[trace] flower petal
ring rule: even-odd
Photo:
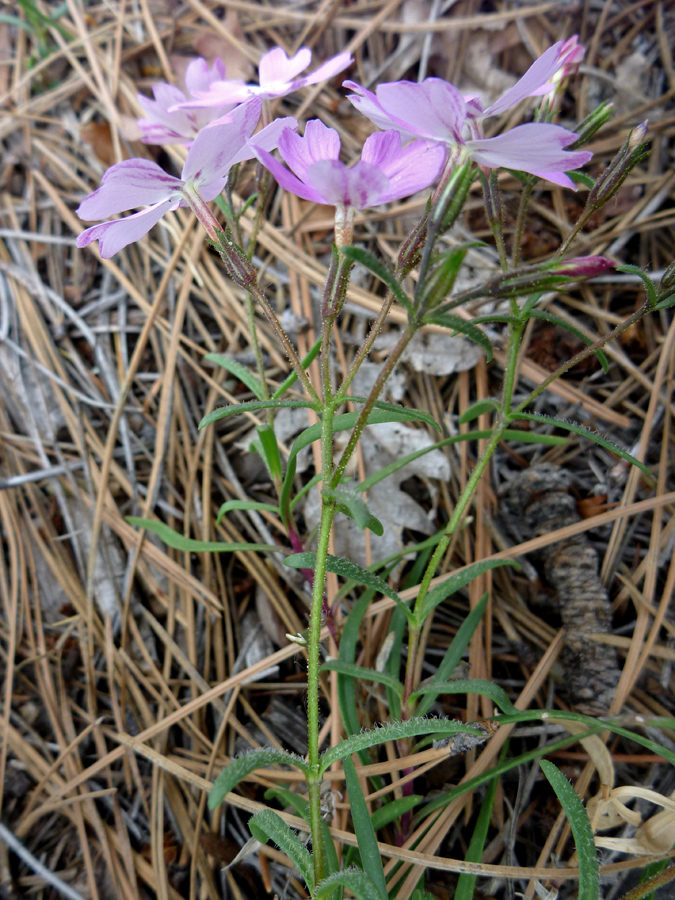
[[[104,173],[100,187],[82,201],[76,212],[82,220],[96,220],[103,219],[120,212],[173,198],[182,189],[182,182],[164,171],[153,161],[136,158],[115,164]]]
[[[207,91],[196,90],[190,99],[180,103],[175,108],[185,109],[230,106],[244,102],[253,96],[255,86],[250,86],[240,80],[231,79],[220,81],[214,81]]]
[[[259,119],[261,108],[261,100],[253,99],[237,107],[223,119],[214,121],[200,131],[190,149],[182,171],[183,182],[192,182],[203,198],[208,201],[218,195],[223,187],[232,162],[253,133]]]
[[[243,146],[230,162],[229,167],[246,160],[254,158],[256,154],[254,146],[269,152],[277,148],[281,134],[287,129],[294,132],[298,127],[298,121],[293,117],[276,118],[269,124],[255,134]]]
[[[149,232],[164,214],[178,207],[179,200],[168,199],[160,202],[139,212],[117,220],[96,225],[87,229],[79,235],[76,242],[77,246],[81,248],[91,243],[95,240],[99,240],[99,251],[102,258],[110,258],[125,246],[138,240]]]
[[[305,184],[300,180],[278,161],[268,152],[262,149],[258,149],[254,147],[257,157],[261,162],[271,173],[277,182],[281,187],[302,198],[310,201],[322,204],[330,203],[323,196],[323,194],[316,190],[313,186]]]
[[[513,87],[505,92],[498,100],[484,111],[484,116],[499,115],[525,98],[535,95],[540,88],[551,79],[560,68],[564,61],[561,52],[565,44],[561,41],[552,46],[539,57]]]
[[[466,142],[466,146],[472,158],[478,163],[489,168],[505,167],[534,174],[560,185],[575,189],[574,184],[565,172],[579,168],[590,160],[593,154],[589,151],[565,151],[564,148],[577,139],[577,135],[560,126],[546,123],[530,123],[519,126],[493,138]]]
[[[334,57],[324,63],[312,73],[304,77],[298,81],[294,81],[291,87],[295,90],[310,84],[315,84],[329,79],[343,71],[352,63],[353,59],[350,53],[346,52]]]
[[[192,94],[198,91],[208,91],[213,82],[226,80],[226,70],[225,65],[219,57],[215,59],[212,66],[209,66],[207,62],[204,58],[199,57],[191,62],[188,66],[185,75],[185,85],[188,92]]]
[[[308,180],[324,198],[323,202],[329,205],[351,207],[362,209],[382,203],[381,197],[389,188],[389,181],[378,168],[362,161],[351,167],[346,166],[338,160],[322,160],[311,165],[307,173]]]
[[[437,179],[443,168],[447,154],[444,146],[433,142],[415,141],[402,148],[400,135],[394,130],[371,135],[365,142],[362,155],[362,161],[374,165],[387,177],[389,184],[388,188],[377,203],[390,202],[415,193],[427,187]]]
[[[402,126],[407,132],[426,139],[452,144],[460,140],[466,116],[466,106],[462,94],[452,84],[437,78],[429,78],[418,84],[406,81],[381,84],[377,89],[377,101],[390,117],[396,128]]]
[[[340,139],[336,130],[326,127],[319,119],[313,119],[306,123],[304,137],[299,136],[291,131],[282,133],[279,140],[279,151],[281,156],[301,181],[307,181],[307,171],[309,166],[321,160],[338,160],[340,151]]]
[[[383,129],[390,129],[395,128],[401,132],[404,124],[394,120],[382,107],[374,93],[352,81],[346,79],[341,86],[356,92],[346,96],[354,106],[375,125]],[[411,137],[415,137],[412,133],[406,132]]]
[[[271,83],[288,83],[308,67],[311,61],[312,54],[310,49],[302,48],[290,59],[282,48],[277,47],[267,53],[260,59],[259,68],[259,83],[262,88]]]

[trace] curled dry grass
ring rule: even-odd
[[[234,515],[215,528],[215,512],[223,499],[270,496],[264,473],[245,467],[241,446],[254,417],[200,433],[196,423],[215,406],[241,399],[237,383],[202,360],[210,350],[246,354],[248,329],[242,298],[224,278],[191,217],[178,210],[145,240],[108,261],[73,246],[81,225],[73,211],[113,161],[156,152],[131,140],[137,90],[173,76],[174,56],[218,53],[243,72],[270,45],[313,46],[321,58],[349,48],[357,57],[353,77],[366,83],[428,72],[459,81],[518,70],[559,35],[579,31],[589,50],[576,91],[565,99],[564,118],[576,122],[601,98],[616,101],[616,118],[593,143],[598,168],[619,148],[630,125],[650,119],[653,155],[575,247],[578,254],[603,253],[658,270],[673,260],[673,11],[653,0],[628,5],[508,4],[412,4],[407,2],[278,4],[247,0],[86,4],[67,0],[53,26],[28,16],[29,4],[18,4],[21,25],[0,23],[3,180],[0,231],[0,524],[1,663],[4,679],[0,780],[4,785],[2,820],[19,843],[83,898],[216,897],[260,895],[260,877],[243,866],[224,872],[246,833],[239,815],[259,808],[268,778],[256,773],[228,808],[226,827],[204,807],[208,783],[239,747],[289,738],[263,715],[275,697],[302,709],[302,655],[282,637],[306,627],[304,586],[277,561],[249,555],[186,555],[168,549],[126,524],[125,515],[157,516],[185,534],[204,540],[280,540],[279,524],[272,515]],[[620,628],[613,637],[623,671],[613,707],[647,716],[672,714],[673,623],[668,610],[675,579],[673,555],[672,399],[675,323],[667,313],[647,319],[610,352],[609,376],[586,370],[554,386],[548,409],[596,424],[651,464],[656,486],[584,444],[543,451],[503,448],[478,492],[473,519],[454,543],[446,567],[496,555],[516,557],[565,536],[560,532],[515,544],[499,514],[506,474],[538,458],[574,469],[582,495],[604,480],[610,497],[587,505],[588,517],[563,532],[592,532]],[[560,633],[547,611],[526,605],[527,581],[498,573],[471,584],[469,603],[491,590],[491,613],[470,644],[468,674],[501,682],[519,707],[558,704]],[[507,778],[497,789],[490,839],[476,872],[494,877],[493,892],[519,877],[528,897],[570,847],[564,819],[533,790],[537,769],[524,769],[522,792]],[[288,195],[277,198],[259,239],[267,291],[277,305],[313,322],[313,298],[324,277],[331,218]],[[417,843],[383,845],[388,875],[398,863],[399,898],[409,898],[425,866],[438,897],[452,895],[454,873],[465,870],[463,824],[470,821],[478,796],[467,794],[427,821],[416,822]],[[551,309],[591,333],[605,332],[641,303],[638,281],[614,274],[552,301]],[[500,377],[498,360],[443,379],[411,373],[407,400],[450,423],[475,400],[494,394]],[[334,85],[287,100],[277,111],[306,117],[318,114],[341,132],[344,147],[355,154],[368,129]],[[538,195],[528,236],[530,256],[545,252],[573,221],[579,199],[556,188]],[[438,771],[436,757],[417,770],[417,785],[429,791],[488,770],[510,736],[506,726],[490,742]],[[625,742],[609,742],[619,782],[672,791],[670,768]],[[402,217],[386,210],[357,220],[359,237],[390,259],[422,201],[410,200]],[[353,288],[337,352],[348,361],[364,314],[379,308],[375,284]],[[381,599],[368,609],[358,663],[372,667],[388,629],[392,602]],[[430,660],[445,648],[466,613],[466,596],[440,610],[424,639]],[[523,384],[540,381],[561,336],[539,331],[519,371]],[[478,448],[464,443],[451,457],[452,479],[440,487],[441,519],[461,489]],[[45,884],[33,866],[3,853],[2,878],[24,897]],[[589,790],[596,768],[579,746],[555,755],[582,794]],[[260,850],[262,884],[300,889],[277,850]],[[262,318],[258,323],[270,382],[284,380],[286,362]],[[442,712],[470,720],[491,715],[492,706],[473,696],[448,698]],[[378,765],[393,796],[400,795],[406,761],[388,746]],[[337,740],[341,730],[334,675],[325,679],[325,740]],[[636,859],[617,854],[603,858],[603,871],[618,888]],[[382,694],[363,694],[364,722],[387,718]],[[256,606],[270,645],[254,658],[250,646],[268,646],[242,620]],[[347,807],[336,793],[335,834],[349,845]],[[547,731],[510,733],[513,747],[533,746]],[[464,225],[484,237],[477,195]],[[312,326],[297,337],[301,353],[314,343]],[[179,163],[182,152],[171,148],[166,165]],[[671,745],[675,735],[666,729],[657,738]]]

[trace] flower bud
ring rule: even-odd
[[[663,291],[669,291],[675,288],[675,261],[671,265],[666,268],[661,279],[659,287]]]
[[[641,162],[649,152],[648,143],[645,139],[647,134],[647,124],[643,123],[634,129],[607,168],[599,177],[589,193],[586,209],[597,210],[615,195],[632,169]]]
[[[573,150],[577,149],[588,143],[601,127],[608,121],[612,114],[612,104],[603,102],[592,112],[574,129],[578,135],[577,140],[566,149]]]
[[[246,289],[256,284],[257,280],[257,274],[254,266],[244,253],[228,236],[225,232],[218,230],[215,240],[211,241],[221,257],[227,276],[237,285]]]
[[[506,275],[500,275],[492,279],[481,288],[481,295],[495,299],[513,299],[526,294],[555,289],[569,282],[591,278],[604,273],[615,265],[612,261],[602,256],[587,256],[554,261],[535,266],[524,266]]]
[[[567,277],[577,279],[585,279],[595,277],[604,273],[614,267],[614,262],[606,257],[596,255],[572,258],[557,264],[548,271]]]

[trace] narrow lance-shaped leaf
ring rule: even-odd
[[[217,421],[223,418],[244,413],[267,409],[278,408],[309,408],[317,410],[316,405],[308,401],[256,400],[220,407],[214,410],[202,419],[198,426],[200,430]]]
[[[376,835],[354,765],[350,757],[344,757],[343,765],[350,809],[363,869],[367,871],[371,880],[375,885],[378,891],[380,900],[388,900],[388,894],[381,856],[377,843]]]
[[[272,840],[297,868],[311,892],[314,886],[314,878],[312,858],[307,848],[297,835],[281,818],[277,813],[269,809],[264,809],[254,815],[249,821],[248,826],[252,836],[264,845],[268,839]]]
[[[337,872],[327,877],[317,886],[315,896],[317,900],[324,900],[338,887],[347,888],[359,900],[381,900],[380,893],[371,878],[364,872],[355,868]]]
[[[267,511],[279,514],[277,505],[261,502],[235,499],[223,503],[218,512],[216,523],[218,525],[226,514],[232,511]]]
[[[329,555],[326,563],[327,571],[345,578],[367,586],[392,599],[402,608],[409,620],[413,621],[412,613],[396,592],[381,578],[372,572],[351,561],[341,557]],[[303,568],[314,569],[316,564],[316,552],[304,552],[288,556],[284,561],[285,565],[294,568]]]
[[[214,783],[209,796],[208,802],[209,808],[213,809],[221,803],[227,794],[238,784],[251,773],[261,768],[273,765],[293,765],[307,776],[308,766],[302,758],[294,754],[272,748],[260,748],[252,751],[234,759],[220,774]]]
[[[560,428],[587,438],[602,447],[634,465],[651,478],[651,474],[648,468],[640,461],[608,438],[597,433],[584,426],[574,422],[538,414],[532,414],[521,412],[515,412],[508,417],[511,422],[523,419]]]
[[[503,689],[494,683],[479,679],[463,679],[465,680],[442,681],[438,680],[422,686],[412,694],[412,698],[426,695],[430,693],[436,696],[440,694],[479,694],[489,697],[504,713],[517,715],[519,712]]]
[[[590,346],[593,342],[592,340],[572,324],[568,322],[561,317],[547,310],[535,308],[529,312],[529,316],[544,320],[563,328],[575,335],[585,345]],[[606,355],[599,349],[594,352],[606,375],[609,371],[609,364]]]
[[[424,321],[426,323],[439,325],[449,329],[454,333],[458,333],[478,344],[485,350],[488,362],[492,360],[492,345],[488,337],[482,330],[472,323],[461,318],[447,313],[437,312],[425,316]]]
[[[599,878],[596,848],[588,815],[580,799],[566,777],[549,760],[541,760],[540,765],[557,796],[567,816],[572,832],[577,853],[579,872],[579,889],[578,900],[599,900]]]
[[[337,659],[329,659],[321,667],[321,671],[335,671],[341,674],[367,681],[383,684],[395,691],[402,698],[404,687],[400,680],[385,672],[380,672],[374,669],[364,667],[351,663],[341,661]]]
[[[211,362],[222,367],[237,378],[260,400],[264,400],[264,394],[262,386],[258,378],[254,375],[243,365],[237,361],[223,354],[217,353],[209,353],[205,355],[204,360]]]
[[[282,470],[281,459],[277,439],[273,428],[268,424],[258,426],[256,430],[258,434],[261,450],[261,454],[272,479],[275,482],[281,481],[282,475]]]
[[[431,590],[424,600],[419,615],[420,622],[424,621],[431,611],[448,597],[462,588],[475,578],[487,571],[505,565],[510,565],[520,569],[519,564],[513,560],[483,560],[468,566],[453,575],[451,575]]]
[[[164,543],[173,548],[186,552],[230,552],[247,551],[270,552],[276,551],[280,548],[274,545],[241,542],[221,542],[201,541],[185,537],[172,529],[164,523],[158,521],[136,517],[126,517],[126,521],[135,526],[140,527],[157,535]]]
[[[412,718],[406,721],[388,723],[374,729],[360,733],[344,740],[340,744],[330,748],[323,753],[320,758],[320,770],[322,774],[334,763],[355,752],[390,741],[395,741],[427,734],[450,735],[461,733],[471,734],[482,737],[476,730],[462,723],[444,719],[433,718],[429,719]]]
[[[298,379],[297,373],[293,371],[289,375],[273,394],[271,399],[276,400],[283,396]],[[306,369],[316,357],[320,350],[322,340],[320,337],[312,347],[305,357],[301,361],[302,368]]]
[[[355,262],[359,263],[369,270],[387,286],[410,315],[414,314],[412,303],[395,277],[383,263],[365,249],[354,246],[346,246],[341,248],[342,254]]]

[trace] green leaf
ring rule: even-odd
[[[221,803],[232,789],[251,773],[261,768],[273,765],[292,765],[299,769],[303,774],[308,775],[308,766],[300,756],[272,748],[259,748],[234,759],[218,776],[209,794],[208,803],[209,808],[213,809]]]
[[[300,451],[321,437],[321,422],[306,428],[295,440],[291,448],[280,496],[280,507],[284,516],[289,508],[291,493],[296,470],[297,457]],[[367,424],[372,425],[396,422],[419,421],[422,414],[417,411],[410,410],[400,407],[393,407],[388,409],[374,409],[368,417]],[[359,412],[355,411],[335,416],[333,423],[333,434],[353,428],[359,417]]]
[[[265,800],[278,799],[288,808],[293,809],[311,827],[311,819],[309,803],[306,798],[295,792],[280,786],[266,790],[265,795]],[[339,870],[339,865],[335,848],[335,844],[327,824],[322,818],[320,825],[323,837],[326,868],[329,874]]]
[[[369,876],[364,871],[353,868],[331,874],[316,887],[315,900],[323,900],[330,895],[336,887],[346,888],[353,893],[358,900],[381,900],[380,894],[377,887]]]
[[[224,502],[221,506],[217,515],[216,524],[218,525],[226,514],[232,511],[239,510],[244,510],[267,511],[275,513],[280,513],[277,505],[260,502],[234,499]]]
[[[391,271],[379,260],[365,249],[354,246],[345,246],[340,248],[342,254],[346,257],[361,264],[370,271],[385,284],[411,316],[414,316],[414,310],[411,302]]]
[[[423,685],[410,696],[416,697],[431,693],[437,696],[441,694],[479,694],[489,697],[504,713],[516,715],[520,712],[512,703],[503,689],[494,683],[479,679],[463,679],[465,680],[437,681]]]
[[[201,541],[187,538],[169,527],[164,523],[154,520],[135,517],[126,517],[126,521],[131,525],[142,528],[155,534],[166,544],[175,549],[186,552],[229,552],[246,551],[271,552],[278,551],[279,547],[274,545],[240,542],[221,542]]]
[[[459,271],[470,248],[476,246],[484,246],[481,241],[463,244],[448,250],[441,254],[432,267],[426,279],[425,284],[420,286],[419,294],[421,294],[419,303],[420,309],[432,310],[443,302],[451,292]]]
[[[498,779],[494,777],[490,782],[486,793],[481,804],[480,810],[468,849],[464,857],[465,861],[469,862],[480,863],[490,823],[495,797]],[[453,900],[473,900],[475,884],[477,876],[461,872],[459,876]]]
[[[345,757],[343,763],[349,805],[363,868],[367,871],[379,894],[380,900],[388,900],[388,894],[381,856],[377,843],[375,832],[356,771],[355,767],[350,757]]]
[[[223,418],[248,412],[266,409],[277,408],[309,408],[317,410],[316,405],[308,401],[301,400],[295,401],[268,400],[264,401],[260,400],[256,400],[220,407],[214,410],[202,419],[198,426],[200,430],[205,427]]]
[[[474,420],[485,413],[499,410],[499,404],[494,398],[488,398],[476,402],[469,407],[459,418],[459,424],[464,424]]]
[[[610,439],[605,437],[578,423],[538,414],[532,414],[517,412],[509,416],[510,421],[523,420],[533,421],[563,429],[587,438],[625,460],[636,466],[651,479],[651,473],[645,465]]]
[[[337,659],[329,659],[321,667],[321,671],[335,671],[345,675],[363,680],[382,684],[387,686],[396,692],[399,697],[403,696],[404,687],[400,680],[385,672],[381,672],[373,669],[359,666],[352,663],[344,662]]]
[[[529,296],[521,308],[521,316],[526,317],[532,308],[534,308],[543,295],[544,292],[537,292]]]
[[[549,322],[559,326],[574,334],[580,341],[589,346],[594,342],[572,324],[568,322],[558,315],[543,309],[535,308],[530,311],[529,315]],[[606,375],[609,371],[609,364],[606,356],[602,350],[596,350],[595,353]]]
[[[467,733],[482,737],[476,730],[462,723],[440,718],[412,718],[405,721],[391,722],[371,730],[365,731],[347,738],[337,745],[326,750],[320,757],[320,773],[324,772],[335,762],[341,760],[355,752],[387,742],[400,740],[428,734],[436,734],[446,736],[461,733]]]
[[[278,443],[274,430],[268,423],[263,425],[257,426],[256,430],[258,434],[261,450],[261,454],[273,481],[277,482],[281,481],[282,475],[282,469],[281,460]]]
[[[271,400],[277,400],[299,379],[297,374],[294,370],[277,389],[272,396]],[[302,368],[306,369],[317,356],[320,350],[322,340],[320,337],[312,347],[305,357],[301,361]]]
[[[327,571],[345,578],[367,586],[395,601],[400,608],[404,611],[410,622],[414,621],[412,613],[396,592],[381,578],[369,570],[347,559],[337,556],[329,555],[326,562]],[[316,552],[304,552],[290,555],[283,560],[285,565],[295,568],[306,568],[314,570],[316,563]]]
[[[237,378],[260,400],[264,400],[264,393],[263,388],[258,378],[249,371],[245,366],[231,358],[223,354],[217,353],[209,353],[205,355],[204,359],[222,367]]]
[[[515,560],[482,560],[466,567],[455,574],[451,575],[442,582],[434,587],[424,599],[419,615],[419,621],[423,622],[432,610],[448,597],[455,593],[480,575],[489,570],[505,565],[510,565],[519,569],[520,565]]]
[[[248,827],[253,837],[264,845],[270,838],[296,867],[310,890],[314,888],[314,875],[312,858],[307,848],[297,835],[281,818],[277,813],[269,809],[263,809],[257,813],[249,820]]]
[[[378,536],[383,536],[384,528],[381,522],[371,513],[363,499],[356,492],[338,488],[334,491],[325,488],[325,494],[332,496],[337,502],[337,510],[355,521],[360,530],[368,529]]]
[[[588,815],[581,800],[568,780],[550,761],[541,760],[540,764],[542,769],[558,798],[567,816],[572,832],[577,853],[579,872],[579,889],[578,900],[599,900],[599,878],[596,848]]]
[[[631,274],[635,275],[641,279],[645,287],[650,306],[653,308],[658,304],[658,292],[654,283],[641,268],[635,265],[627,264],[616,267],[616,271],[623,273]]]
[[[456,333],[460,334],[480,345],[486,352],[488,363],[492,360],[493,355],[491,342],[484,332],[473,324],[465,320],[460,317],[445,313],[439,312],[429,314],[424,317],[424,322],[430,324],[436,324],[449,329]]]
[[[459,663],[468,645],[486,610],[488,599],[487,592],[466,617],[445,653],[443,658],[436,672],[435,682],[444,683],[451,675]],[[437,698],[439,692],[425,689],[423,698],[417,707],[416,714],[420,716],[425,716]],[[421,691],[416,692],[421,695]]]
[[[389,802],[380,807],[373,812],[371,819],[373,827],[376,832],[392,822],[397,821],[408,812],[421,802],[422,796],[413,794]]]

